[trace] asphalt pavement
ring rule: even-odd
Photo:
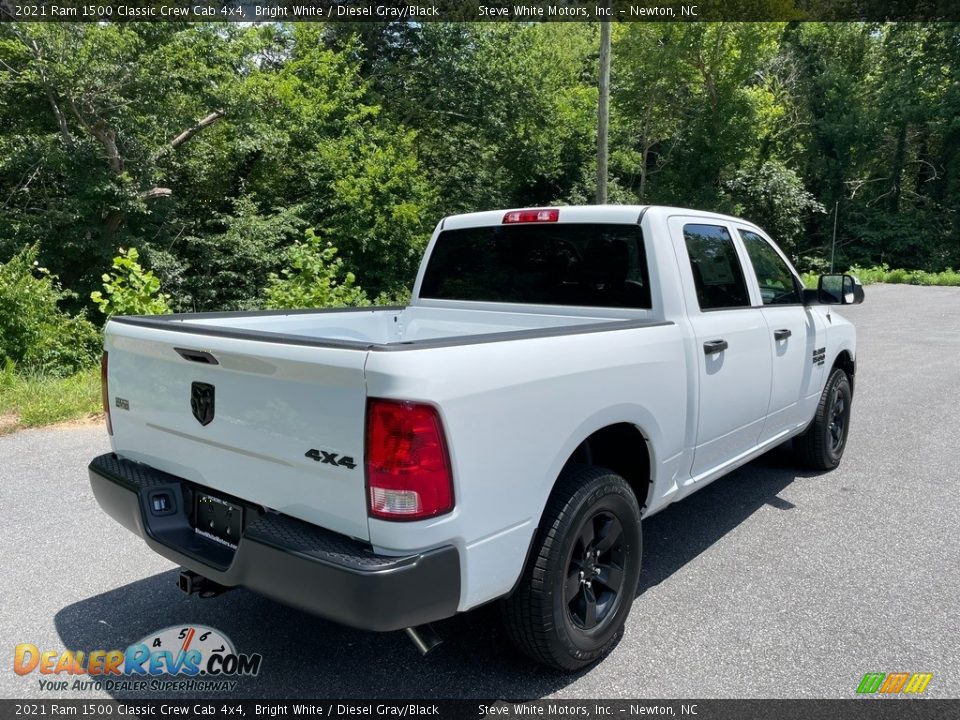
[[[684,698],[733,697],[851,697],[865,672],[930,672],[929,697],[960,696],[960,289],[881,285],[868,287],[865,304],[844,310],[859,332],[858,372],[851,433],[841,468],[825,475],[798,471],[782,448],[769,454],[644,522],[644,571],[623,640],[607,660],[576,675],[562,675],[536,667],[510,649],[493,606],[437,624],[445,644],[422,659],[402,633],[380,635],[348,630],[241,590],[208,600],[185,596],[175,588],[176,569],[99,510],[87,484],[86,463],[110,448],[101,426],[23,431],[0,439],[0,559],[0,697],[109,697],[101,691],[41,691],[37,672],[20,677],[11,670],[15,644],[31,643],[43,650],[123,648],[151,632],[173,625],[205,624],[230,636],[239,651],[264,655],[260,676],[241,680],[234,695],[255,697]],[[151,695],[113,691],[114,698]]]

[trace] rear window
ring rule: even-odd
[[[605,224],[554,224],[550,223],[497,226],[443,231],[437,239],[422,282],[420,296],[429,299],[556,305],[637,308],[651,308],[648,270],[641,231],[637,225]]]

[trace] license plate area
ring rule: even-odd
[[[243,506],[221,497],[197,490],[194,494],[194,528],[196,533],[235,549],[242,534],[244,523],[244,510]]]

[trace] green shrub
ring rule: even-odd
[[[855,266],[850,268],[848,272],[858,277],[864,284],[877,283],[899,283],[932,286],[960,286],[960,273],[950,268],[940,272],[931,272],[920,270],[890,269],[885,263],[878,266],[864,268]]]
[[[867,268],[853,266],[847,271],[859,278],[864,285],[882,282],[886,282],[886,278],[891,269],[886,264]]]
[[[135,247],[128,250],[120,248],[119,255],[114,258],[112,266],[112,273],[102,275],[103,291],[94,291],[90,297],[103,315],[153,315],[170,313],[169,296],[160,292],[160,281],[152,272],[143,268],[138,262],[139,254]]]
[[[960,286],[960,271],[955,271],[949,268],[944,271],[937,273],[923,273],[918,280],[919,284],[928,285],[953,286]]]
[[[886,264],[867,268],[856,266],[850,267],[846,272],[855,276],[865,285],[877,283],[908,284],[931,286],[960,286],[960,273],[950,268],[940,272],[931,272],[920,270],[892,269]],[[811,272],[800,275],[806,286],[812,288],[816,287],[819,273]]]
[[[307,229],[304,240],[295,244],[284,253],[284,268],[279,275],[271,272],[264,293],[266,308],[274,309],[340,307],[347,306],[366,306],[371,304],[364,290],[355,284],[355,275],[343,269],[343,260],[337,256],[337,248],[328,242],[324,243],[312,229]]]
[[[909,275],[907,271],[902,269],[895,269],[888,272],[882,282],[899,283],[904,283],[908,281]]]
[[[410,288],[405,288],[392,292],[381,292],[372,302],[372,306],[404,306],[409,304],[411,297],[411,292]]]
[[[100,333],[84,314],[72,316],[62,311],[58,303],[67,296],[61,289],[55,276],[39,266],[37,260],[38,249],[36,245],[24,248],[6,263],[0,263],[0,360],[10,373],[14,364],[21,373],[41,375],[65,376],[96,363],[101,347]]]

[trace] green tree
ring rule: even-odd
[[[805,188],[799,175],[793,170],[776,161],[767,161],[758,166],[743,168],[736,172],[724,185],[732,213],[749,218],[760,225],[775,238],[785,252],[795,254],[799,250],[804,249],[806,220],[813,213],[824,213],[825,209]]]
[[[683,35],[686,31],[682,25],[649,23],[632,23],[617,27],[614,37],[612,77],[613,119],[612,167],[624,186],[633,189],[638,203],[648,201],[650,180],[671,162],[674,152],[684,141],[683,129],[696,110],[695,77],[690,64],[684,61],[687,50]]]
[[[369,305],[370,301],[364,291],[357,285],[355,275],[345,269],[343,259],[337,256],[338,249],[328,242],[324,242],[311,228],[306,231],[304,240],[295,244],[287,250],[284,256],[284,267],[280,274],[271,274],[264,292],[264,306],[271,309],[316,308]]]
[[[95,326],[86,319],[85,314],[69,315],[59,307],[66,294],[60,287],[55,276],[39,265],[37,246],[29,246],[21,250],[5,263],[0,263],[0,365],[15,364],[20,372],[42,375],[67,375],[94,364],[99,355],[100,335]]]
[[[91,292],[91,299],[101,313],[107,316],[120,315],[146,315],[165,314],[170,312],[169,296],[161,292],[159,279],[152,272],[143,268],[138,261],[139,254],[136,248],[125,249],[120,247],[119,255],[114,258],[111,273],[102,274],[103,290]]]
[[[150,216],[184,188],[173,181],[180,163],[188,162],[194,139],[212,131],[232,109],[246,78],[255,68],[254,50],[262,30],[224,26],[13,23],[0,27],[1,93],[9,104],[11,93],[23,99],[10,105],[12,120],[28,141],[8,137],[7,148],[13,151],[5,160],[0,175],[34,167],[31,183],[19,183],[16,196],[23,201],[14,211],[14,243],[32,239],[21,233],[34,223],[22,223],[21,211],[61,240],[56,254],[45,243],[41,250],[67,282],[91,285],[96,267],[107,263],[119,236],[136,237],[149,225]]]
[[[0,123],[8,130],[0,134],[0,186],[11,200],[0,208],[0,251],[40,240],[43,259],[84,297],[90,293],[118,245],[139,247],[181,309],[237,308],[253,301],[269,272],[276,271],[282,249],[309,223],[336,239],[349,261],[368,266],[365,279],[374,290],[396,290],[412,282],[417,256],[435,219],[433,188],[419,169],[415,132],[382,115],[358,73],[353,51],[332,51],[323,46],[321,25],[288,25],[21,24],[0,25]]]
[[[592,201],[595,172],[597,23],[142,24],[0,23],[0,258],[37,245],[39,258],[71,291],[57,301],[63,310],[80,310],[120,247],[136,247],[177,310],[238,309],[257,305],[272,273],[280,278],[287,252],[308,226],[331,243],[370,297],[407,293],[430,231],[442,214],[489,208]],[[742,213],[764,225],[797,254],[815,260],[829,251],[833,206],[839,202],[838,263],[913,265],[931,271],[960,265],[960,26],[956,23],[629,23],[614,27],[611,121],[610,200],[670,204]]]
[[[463,212],[484,208],[548,203],[568,197],[593,159],[596,112],[596,27],[577,23],[509,24],[427,23],[413,30],[392,24],[355,26],[334,25],[328,31],[333,47],[353,47],[361,60],[361,69],[381,107],[398,123],[417,129],[418,150],[423,168],[436,186],[441,213]]]

